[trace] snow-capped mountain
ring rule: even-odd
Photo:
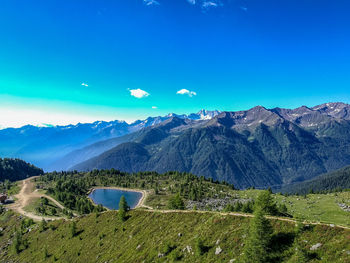
[[[198,120],[211,118],[217,115],[219,111],[210,111],[202,110],[195,114],[184,115],[178,115],[173,113],[165,116],[149,117],[144,120],[138,120],[130,124],[123,121],[117,120],[108,122],[104,121],[98,121],[91,123],[79,123],[74,125],[58,126],[47,125],[39,126],[27,125],[20,128],[8,128],[0,130],[0,157],[17,157],[33,163],[45,169],[54,161],[73,151],[102,140],[119,137],[139,130],[147,127],[156,125],[174,116],[184,119]]]

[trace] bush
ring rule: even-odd
[[[184,202],[179,193],[169,199],[168,203],[168,207],[169,209],[173,209],[184,210],[185,209],[185,205]]]

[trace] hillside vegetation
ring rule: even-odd
[[[0,158],[0,182],[5,180],[14,181],[21,180],[28,177],[37,176],[41,174],[43,174],[43,170],[36,167],[22,160],[18,159],[4,158],[5,159]]]
[[[209,212],[205,213],[192,212],[184,213],[177,212],[165,213],[135,210],[128,213],[128,219],[122,224],[119,220],[118,213],[113,211],[90,215],[77,219],[73,222],[60,220],[51,222],[44,226],[40,224],[31,225],[9,212],[2,214],[0,218],[0,224],[3,229],[0,239],[0,261],[29,262],[191,262],[240,262],[245,245],[249,223],[251,219]],[[350,246],[349,231],[325,226],[312,226],[304,227],[296,239],[295,224],[286,222],[272,220],[273,229],[271,249],[269,256],[269,262],[291,262],[294,254],[296,245],[303,251],[309,262],[350,262]],[[21,243],[16,253],[13,245],[7,245],[8,240],[15,241],[15,231],[23,233],[20,237]],[[317,249],[311,249],[316,245]]]

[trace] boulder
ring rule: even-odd
[[[316,250],[322,246],[322,244],[320,243],[318,243],[316,244],[312,246],[311,246],[310,250],[312,251]]]
[[[220,246],[216,248],[215,255],[219,255],[222,251],[222,249],[220,247]]]
[[[192,251],[192,247],[188,245],[183,249],[183,253],[184,252],[187,250],[188,253],[191,253]]]

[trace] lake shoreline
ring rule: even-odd
[[[141,193],[141,197],[135,207],[131,209],[135,209],[141,207],[148,207],[144,205],[144,203],[148,195],[147,191],[145,190],[136,189],[130,188],[117,187],[109,186],[101,186],[99,187],[94,187],[90,189],[89,190],[87,194],[89,199],[96,205],[93,200],[89,196],[91,193],[98,189],[107,189],[124,191],[131,192]],[[109,210],[111,210],[110,208],[104,207],[105,208]]]

